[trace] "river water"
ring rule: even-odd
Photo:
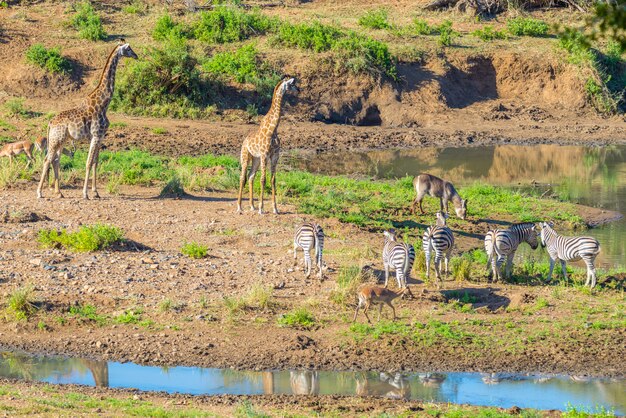
[[[147,391],[163,391],[174,393],[215,395],[224,394],[241,395],[268,394],[353,395],[382,397],[509,408],[513,406],[564,410],[570,405],[580,408],[593,409],[600,406],[613,410],[618,414],[626,414],[626,379],[591,379],[587,377],[496,373],[429,373],[302,371],[238,371],[227,369],[188,367],[166,367],[142,366],[137,364],[99,361],[83,358],[69,358],[57,356],[35,356],[20,352],[2,351],[0,358],[0,377],[34,380],[56,384],[80,384],[94,386],[118,388],[134,388]]]
[[[527,193],[555,195],[560,199],[594,207],[626,213],[626,145],[595,147],[548,145],[521,146],[513,145],[498,145],[457,148],[445,148],[425,147],[414,149],[332,153],[292,152],[285,156],[283,163],[286,167],[301,169],[312,172],[336,175],[342,174],[381,179],[390,179],[427,172],[447,179],[458,186],[468,185],[478,181],[518,189]],[[574,233],[592,235],[600,241],[602,250],[598,260],[598,268],[619,267],[622,271],[626,266],[626,218],[618,221],[593,229]],[[571,232],[563,231],[568,236]]]

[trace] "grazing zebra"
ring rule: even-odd
[[[541,240],[542,244],[546,247],[550,257],[550,268],[547,281],[551,280],[554,266],[556,261],[560,259],[564,279],[567,280],[566,265],[566,261],[576,261],[583,260],[587,268],[587,276],[585,286],[589,285],[592,289],[596,284],[596,274],[594,265],[594,261],[600,251],[600,244],[594,237],[566,237],[558,235],[552,228],[551,224],[542,221]]]
[[[520,223],[511,225],[508,229],[500,230],[502,229],[491,230],[487,233],[484,240],[485,248],[488,258],[488,265],[491,264],[493,277],[495,282],[499,281],[501,267],[506,257],[505,278],[510,278],[512,273],[513,259],[518,246],[523,242],[527,242],[534,251],[539,246],[538,235],[535,223]]]
[[[423,236],[423,250],[425,254],[427,280],[429,278],[430,268],[430,261],[431,251],[435,252],[434,264],[437,280],[437,286],[440,287],[441,275],[441,263],[442,257],[445,261],[446,280],[448,276],[448,266],[450,257],[454,243],[454,237],[450,229],[446,225],[447,214],[443,212],[436,212],[437,220],[436,225],[428,227]]]
[[[397,241],[397,235],[395,229],[391,229],[384,232],[385,241],[382,255],[385,272],[385,288],[388,286],[389,269],[394,268],[396,272],[396,280],[400,289],[405,288],[415,259],[415,251],[412,245]]]
[[[318,275],[321,280],[322,278],[322,256],[324,241],[324,233],[321,226],[312,222],[305,223],[297,227],[294,238],[294,264],[296,263],[297,255],[297,249],[302,248],[303,249],[306,272],[306,278],[310,277],[312,265],[311,254],[311,249],[315,249],[316,260],[319,271]]]

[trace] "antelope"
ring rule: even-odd
[[[28,160],[28,167],[34,160],[32,155],[33,147],[34,146],[32,142],[27,140],[23,140],[18,142],[6,144],[0,150],[0,157],[9,157],[10,163],[12,166],[13,157],[23,153],[25,154]]]
[[[448,213],[448,202],[451,200],[455,208],[456,216],[464,220],[466,218],[467,210],[467,200],[462,199],[454,187],[451,183],[435,176],[423,173],[414,178],[413,185],[417,195],[412,204],[412,213],[415,214],[416,207],[419,203],[421,214],[425,213],[422,207],[422,200],[427,194],[432,197],[438,197],[440,200],[440,205],[441,211]]]
[[[372,323],[367,313],[367,312],[371,304],[379,304],[379,311],[378,322],[380,320],[383,303],[388,305],[393,310],[393,320],[397,319],[395,309],[391,302],[395,299],[406,294],[413,296],[408,286],[398,291],[393,291],[384,287],[368,285],[361,288],[358,294],[358,302],[353,320],[355,322],[360,308],[364,307],[364,313],[369,323]]]
[[[39,138],[35,140],[34,144],[35,148],[39,152],[46,154],[47,152],[47,137],[39,137]],[[68,149],[63,148],[61,153],[71,158],[73,158],[76,148],[76,147],[73,141],[72,140],[72,144],[74,149],[71,151],[66,150]]]

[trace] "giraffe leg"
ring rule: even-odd
[[[94,162],[92,166],[93,171],[92,184],[92,188],[93,198],[98,199],[100,198],[96,186],[97,170],[99,159],[99,155],[100,145],[99,143],[95,150],[94,155]]]
[[[260,189],[259,204],[259,214],[263,215],[264,199],[264,194],[266,182],[266,176],[267,172],[266,159],[263,157],[261,157],[261,163],[260,161],[261,169]]]
[[[54,156],[52,162],[53,169],[54,175],[54,191],[57,198],[63,198],[63,195],[60,190],[60,156],[58,151],[57,153],[53,154]]]
[[[42,192],[43,185],[46,180],[47,180],[51,162],[52,157],[52,153],[48,153],[45,158],[42,170],[40,181],[38,185],[37,192],[37,198],[41,199],[43,197]]]
[[[271,181],[272,193],[273,213],[277,214],[279,213],[277,209],[276,198],[276,171],[278,159],[278,153],[276,153],[276,155],[272,157],[270,164]]]
[[[249,189],[249,202],[251,212],[256,210],[254,203],[253,196],[253,190],[254,180],[259,167],[259,159],[252,157],[252,163],[248,177]]]
[[[86,172],[83,189],[83,199],[89,199],[88,192],[89,179],[92,167],[93,167],[95,154],[98,147],[99,141],[98,137],[93,137],[91,141],[90,147],[86,163]]]
[[[242,151],[241,162],[240,184],[237,205],[237,213],[242,214],[241,204],[243,192],[245,185],[247,177],[247,168],[249,160],[249,157],[247,156],[244,157]]]

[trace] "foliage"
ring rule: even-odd
[[[60,48],[55,48],[47,49],[41,44],[35,44],[27,49],[25,55],[28,62],[41,68],[53,73],[66,73],[70,72],[71,68],[69,61],[61,55]]]
[[[388,13],[386,9],[381,8],[368,11],[358,19],[358,25],[368,28],[375,29],[387,29],[391,27],[388,21]]]
[[[290,327],[302,329],[310,329],[316,324],[316,320],[312,314],[308,309],[304,307],[300,307],[280,316],[277,321],[278,325],[285,327]]]
[[[93,305],[88,304],[80,305],[70,305],[69,313],[74,316],[83,318],[91,320],[101,325],[106,322],[106,317],[97,313],[97,308]]]
[[[438,26],[436,30],[439,35],[437,42],[439,46],[451,46],[454,41],[454,39],[460,35],[458,32],[452,29],[452,21],[446,20]]]
[[[198,118],[203,116],[207,101],[210,97],[209,86],[202,78],[197,66],[197,61],[185,39],[174,37],[168,37],[160,47],[149,48],[138,60],[134,60],[118,71],[117,85],[111,104],[111,109],[134,115],[183,118]]]
[[[101,19],[99,15],[95,10],[89,0],[85,0],[74,5],[76,13],[72,18],[70,22],[75,29],[79,31],[79,36],[84,39],[95,41],[106,39],[107,35],[102,25]]]
[[[26,108],[24,104],[25,99],[21,98],[15,98],[7,100],[4,104],[4,106],[10,116],[23,118],[27,118],[33,116],[33,112]]]
[[[65,230],[60,231],[49,229],[43,229],[38,232],[38,241],[42,246],[51,248],[62,247],[77,252],[89,252],[106,249],[112,245],[123,241],[123,234],[122,230],[116,227],[104,224],[97,224],[89,226],[81,226],[79,230],[75,232],[69,233]]]
[[[183,24],[175,23],[171,16],[166,13],[159,17],[153,30],[152,35],[153,39],[160,41],[163,41],[169,38],[187,38],[187,32]]]
[[[488,25],[480,29],[476,30],[471,33],[472,35],[477,37],[484,41],[489,41],[497,39],[506,39],[506,35],[503,31],[494,30],[492,26]]]
[[[429,35],[431,34],[436,30],[428,24],[424,19],[416,18],[415,18],[413,22],[413,24],[414,32],[419,35]]]
[[[202,42],[211,43],[224,43],[240,41],[247,39],[253,35],[260,35],[274,28],[278,25],[278,21],[264,15],[257,9],[247,12],[240,8],[232,5],[216,5],[213,10],[200,12],[199,20],[195,23],[193,30],[194,37]]]
[[[121,324],[136,324],[140,322],[142,317],[143,310],[140,307],[135,309],[128,309],[114,318],[114,322]]]
[[[472,260],[465,254],[460,257],[455,257],[451,258],[450,263],[450,267],[452,274],[455,279],[460,281],[465,280],[469,280],[471,276],[472,270]]]
[[[322,52],[330,50],[344,33],[339,29],[328,25],[324,25],[317,21],[311,23],[293,24],[287,23],[283,23],[279,28],[273,41],[286,46],[310,50],[317,52]]]
[[[626,0],[617,0],[609,2],[594,2],[593,11],[587,18],[586,23],[587,27],[592,30],[588,37],[591,40],[596,40],[600,38],[606,38],[615,42],[620,45],[621,51],[626,51]]]
[[[23,320],[27,319],[36,312],[37,308],[33,301],[32,294],[35,289],[31,286],[27,285],[18,288],[9,293],[7,304],[7,312],[14,316],[15,319],[19,320]]]
[[[342,266],[339,270],[336,286],[331,292],[329,297],[332,302],[341,305],[348,305],[354,303],[359,286],[364,282],[366,278],[359,266],[355,265],[350,265],[348,266]]]
[[[186,243],[182,246],[181,251],[182,254],[187,256],[190,258],[198,259],[205,258],[207,255],[208,250],[208,246],[202,245],[195,242],[189,242],[191,243]]]
[[[509,33],[515,36],[524,36],[539,37],[546,36],[548,33],[549,27],[547,23],[541,20],[530,18],[519,17],[507,20],[507,29]]]

